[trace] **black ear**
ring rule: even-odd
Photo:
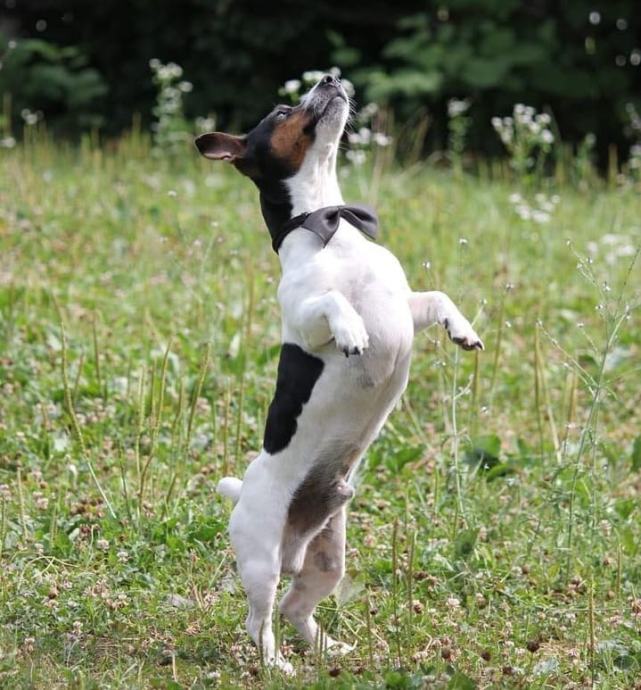
[[[213,132],[204,134],[195,139],[195,144],[201,154],[208,159],[217,160],[224,160],[235,164],[244,158],[246,152],[247,146],[245,137],[241,137],[220,132]]]

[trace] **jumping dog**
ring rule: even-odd
[[[349,115],[349,99],[338,78],[325,74],[295,107],[279,105],[244,137],[217,132],[202,135],[194,142],[203,157],[229,162],[258,187],[262,213],[283,270],[277,295],[282,311],[282,342],[275,394],[268,411],[262,450],[248,467],[243,480],[223,478],[217,490],[237,502],[230,518],[229,533],[250,607],[245,626],[267,662],[291,673],[292,667],[276,648],[272,625],[272,611],[281,574],[292,574],[293,581],[279,608],[309,644],[316,644],[320,631],[313,614],[317,603],[332,592],[344,574],[346,505],[354,493],[352,482],[358,463],[378,433],[407,385],[414,334],[437,322],[444,327],[452,340],[466,350],[483,349],[483,343],[470,324],[444,292],[412,292],[398,259],[375,241],[376,217],[368,208],[344,205],[336,173],[338,146]],[[351,647],[323,636],[326,646],[340,652]]]

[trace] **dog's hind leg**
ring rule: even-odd
[[[261,514],[259,511],[247,509],[242,499],[232,513],[230,524],[230,537],[235,551],[239,574],[248,598],[249,610],[246,622],[247,631],[261,651],[263,662],[267,665],[275,666],[287,673],[291,673],[293,669],[276,648],[276,643],[272,628],[272,611],[280,576],[280,537],[285,516]]]
[[[320,628],[313,615],[316,605],[333,591],[344,575],[346,510],[343,506],[328,522],[327,524],[308,544],[302,568],[295,576],[289,590],[281,602],[280,609],[285,616],[297,629],[305,640],[312,645],[321,645],[332,652],[346,652],[352,649],[349,645],[336,641],[320,633]]]

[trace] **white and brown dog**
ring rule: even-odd
[[[433,324],[441,324],[454,342],[466,349],[484,349],[480,338],[450,299],[441,292],[413,292],[397,259],[389,251],[362,235],[373,235],[377,218],[362,207],[344,206],[336,174],[337,150],[349,113],[348,97],[338,79],[325,75],[296,107],[278,106],[244,137],[212,132],[196,139],[198,149],[206,158],[228,161],[258,186],[262,212],[283,269],[277,295],[282,309],[282,344],[275,394],[268,413],[262,450],[245,472],[244,479],[223,478],[218,485],[219,492],[237,501],[230,520],[230,534],[241,578],[250,603],[246,629],[262,651],[264,662],[292,671],[277,649],[272,629],[272,610],[281,573],[292,574],[293,581],[281,604],[281,611],[311,645],[318,641],[319,629],[313,615],[317,603],[332,592],[344,574],[346,504],[353,494],[351,482],[358,464],[406,387],[415,333]],[[323,643],[338,650],[350,648],[327,637]]]

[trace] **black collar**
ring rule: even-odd
[[[337,231],[341,217],[369,237],[375,240],[378,230],[378,218],[372,210],[364,206],[358,205],[340,205],[321,208],[315,211],[303,213],[287,221],[275,235],[272,242],[273,249],[277,254],[286,236],[294,230],[300,227],[315,233],[322,241],[325,247]]]

